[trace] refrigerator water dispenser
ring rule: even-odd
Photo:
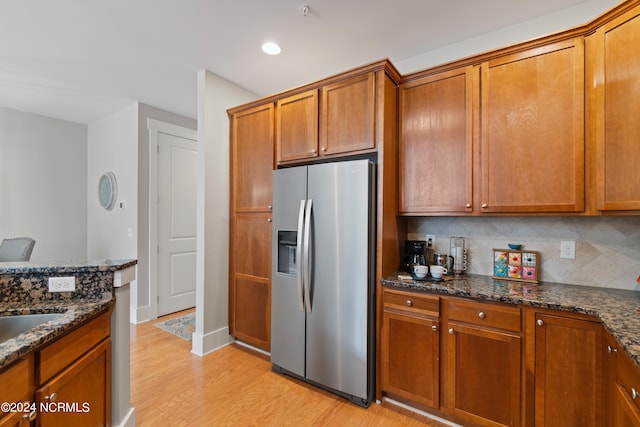
[[[297,262],[296,258],[297,242],[297,231],[282,231],[278,230],[278,268],[278,273],[293,275],[297,275]]]

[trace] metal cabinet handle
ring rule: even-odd
[[[433,330],[431,331],[437,332],[438,328],[436,325],[432,325],[431,329]]]
[[[26,413],[22,416],[22,418],[23,420],[28,421],[30,422],[35,420],[37,416],[37,412],[34,410],[30,411],[32,412]]]
[[[322,147],[321,149],[324,153],[325,151],[326,153],[327,149],[326,147]]]
[[[408,306],[412,306],[413,304],[412,300],[408,299],[407,301],[406,299],[406,305]]]
[[[484,203],[480,206],[484,209],[486,209],[488,206],[488,204],[486,203]]]
[[[268,208],[270,211],[272,210],[273,206],[271,205],[269,205]]]
[[[544,325],[544,321],[542,319],[538,319],[536,322],[538,326],[542,326]]]
[[[482,310],[478,315],[480,319],[484,319],[486,316],[486,315]]]
[[[452,335],[454,334],[454,330],[453,328],[449,328],[448,332],[451,336]]]
[[[52,402],[56,401],[57,397],[57,393],[54,392],[49,395],[45,396],[44,399],[46,401]]]
[[[609,345],[607,345],[607,349],[609,353],[617,353],[617,348],[612,347]]]
[[[269,218],[268,217],[267,222],[272,222],[272,220],[273,219]]]
[[[472,204],[470,203],[468,203],[464,206],[467,208],[471,208],[472,206]]]
[[[314,148],[313,150],[312,148],[312,154],[316,154],[317,152],[318,151]]]
[[[632,397],[634,400],[638,398],[639,395],[635,388],[631,388],[631,393]]]

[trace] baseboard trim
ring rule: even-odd
[[[420,415],[434,420],[452,427],[464,427],[460,425],[453,422],[437,416],[428,412],[420,410],[398,401],[391,399],[387,397],[383,397],[383,402],[388,402],[389,404],[397,406]]]
[[[203,356],[220,349],[230,344],[233,340],[229,333],[228,326],[220,329],[213,331],[203,335],[196,332],[192,333],[192,348],[191,352],[199,356]]]

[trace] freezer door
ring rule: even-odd
[[[306,166],[273,171],[273,230],[271,316],[271,360],[274,365],[300,376],[305,376],[305,314],[301,298],[300,277],[301,277],[299,253],[301,247],[299,243],[302,232],[298,230],[301,206],[304,207],[306,202],[306,192],[307,170]],[[295,241],[295,252],[290,251]]]
[[[307,379],[352,396],[367,398],[370,385],[369,369],[372,369],[369,342],[371,322],[368,315],[372,303],[373,285],[372,234],[370,228],[373,224],[373,188],[370,177],[370,163],[365,160],[314,165],[308,167],[308,199],[313,201],[313,209],[311,217],[311,256],[312,260],[311,289],[311,310],[307,314]]]

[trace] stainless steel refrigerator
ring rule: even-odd
[[[345,397],[362,406],[368,407],[374,398],[375,382],[375,165],[367,160],[343,161],[276,170],[273,174],[273,241],[271,340],[271,359],[274,371],[291,375]]]

